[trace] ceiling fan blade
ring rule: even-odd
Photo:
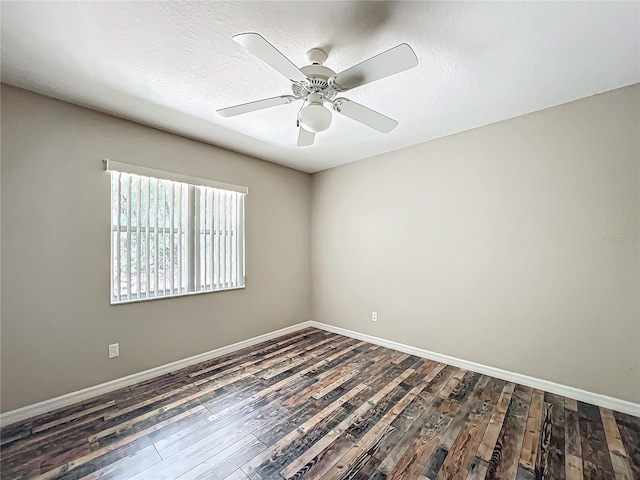
[[[315,133],[311,132],[308,131],[301,127],[299,129],[298,146],[309,146],[313,144],[315,137]]]
[[[333,107],[335,111],[352,119],[369,127],[384,133],[388,133],[398,125],[397,121],[383,115],[362,105],[344,98],[338,98],[333,101]]]
[[[408,44],[401,44],[393,48],[347,69],[337,74],[330,80],[330,84],[340,91],[346,91],[357,87],[409,69],[417,66],[418,60],[414,52]]]
[[[266,99],[250,102],[243,104],[222,109],[217,110],[217,113],[223,117],[230,117],[255,111],[267,108],[290,103],[297,99],[293,96],[285,95],[284,96],[274,97]]]
[[[286,57],[280,52],[264,38],[260,35],[256,33],[245,33],[232,36],[234,40],[246,49],[293,82],[305,82],[308,80],[305,74]]]

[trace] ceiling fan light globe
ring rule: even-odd
[[[321,105],[317,104],[312,104],[304,107],[299,114],[299,120],[302,127],[307,131],[315,133],[321,132],[329,128],[332,119],[332,115],[330,111]]]

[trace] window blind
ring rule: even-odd
[[[195,185],[178,181],[111,170],[111,303],[120,303],[164,297],[244,287],[244,194],[239,189],[246,191],[246,186],[231,190],[203,185]],[[126,164],[109,162],[108,167],[112,169]],[[174,178],[201,180],[176,174]],[[230,186],[221,182],[205,181],[209,184]]]

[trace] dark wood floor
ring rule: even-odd
[[[28,478],[177,479],[245,480],[250,479],[462,479],[640,479],[640,419],[531,388],[430,361],[316,329],[308,329],[296,333],[4,428],[1,433],[1,479]]]

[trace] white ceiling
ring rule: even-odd
[[[313,172],[570,101],[640,81],[640,2],[227,2],[1,2],[3,82],[309,172]],[[330,53],[325,64],[337,72],[405,41],[413,47],[419,59],[419,67],[348,92],[343,95],[400,121],[399,127],[386,136],[335,113],[330,129],[317,135],[312,147],[297,148],[296,114],[300,106],[296,103],[231,118],[218,117],[215,109],[291,92],[289,82],[230,39],[240,32],[259,32],[300,67],[305,65],[305,51],[318,46]]]

